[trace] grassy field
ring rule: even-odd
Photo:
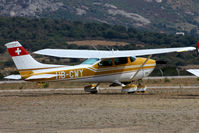
[[[99,40],[85,40],[81,41],[68,41],[67,44],[73,44],[86,46],[85,45],[93,46],[91,45],[98,46],[96,45],[109,46],[113,46],[117,45],[118,46],[122,46],[129,45],[129,43],[125,42],[113,41]]]

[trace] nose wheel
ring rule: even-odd
[[[138,84],[137,89],[138,87],[137,92],[145,93],[147,88],[147,86],[145,85],[139,85]]]
[[[137,89],[138,87],[137,92],[145,93],[147,89],[147,87],[143,82],[142,80],[138,80],[138,82]]]

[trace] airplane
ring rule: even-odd
[[[58,81],[63,80],[73,82],[85,82],[90,84],[84,87],[85,92],[93,93],[97,93],[99,89],[99,85],[102,83],[108,83],[114,86],[117,85],[122,87],[121,91],[127,93],[141,92],[145,92],[147,88],[146,86],[139,83],[135,84],[132,82],[138,81],[148,76],[154,69],[156,65],[156,60],[150,59],[153,54],[159,54],[175,52],[182,52],[191,51],[195,50],[195,47],[168,48],[153,49],[135,50],[112,51],[94,50],[84,50],[62,49],[45,49],[34,52],[36,54],[58,57],[65,58],[83,58],[88,59],[80,64],[74,66],[60,65],[46,64],[40,63],[33,58],[24,48],[18,41],[14,41],[6,44],[5,45],[17,68],[20,74],[18,75],[11,75],[4,78],[9,79],[22,79],[26,81],[40,82],[53,81]],[[147,54],[148,58],[138,57],[139,56],[146,56]]]
[[[199,69],[187,69],[189,70],[185,70],[193,74],[198,77],[199,77]],[[199,54],[199,40],[197,43],[197,48]]]
[[[199,77],[199,69],[188,69],[187,71],[193,74],[198,77]]]

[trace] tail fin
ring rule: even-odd
[[[32,57],[23,47],[18,41],[13,41],[15,42],[11,42],[4,45],[8,48],[8,51],[12,58],[18,70],[30,70],[30,69],[32,70],[42,68],[47,68],[58,67],[61,65],[53,65],[43,64],[38,62],[33,58]]]
[[[199,40],[197,43],[197,50],[199,54]]]

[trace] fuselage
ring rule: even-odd
[[[112,82],[116,80],[121,82],[125,82],[133,80],[136,80],[141,79],[149,75],[154,69],[156,65],[156,61],[151,59],[148,60],[141,70],[140,67],[146,60],[146,58],[145,58],[123,57],[122,58],[118,58],[98,60],[95,61],[94,64],[84,63],[79,65],[73,66],[64,66],[53,68],[42,69],[32,70],[27,70],[19,71],[23,79],[25,79],[31,76],[35,75],[48,74],[52,74],[56,75],[55,77],[48,79],[40,79],[39,81],[51,81],[62,80],[78,82],[93,82],[97,83],[106,82]],[[133,79],[134,74],[138,71],[139,69],[139,71]],[[39,80],[28,80],[31,81],[37,81]]]

